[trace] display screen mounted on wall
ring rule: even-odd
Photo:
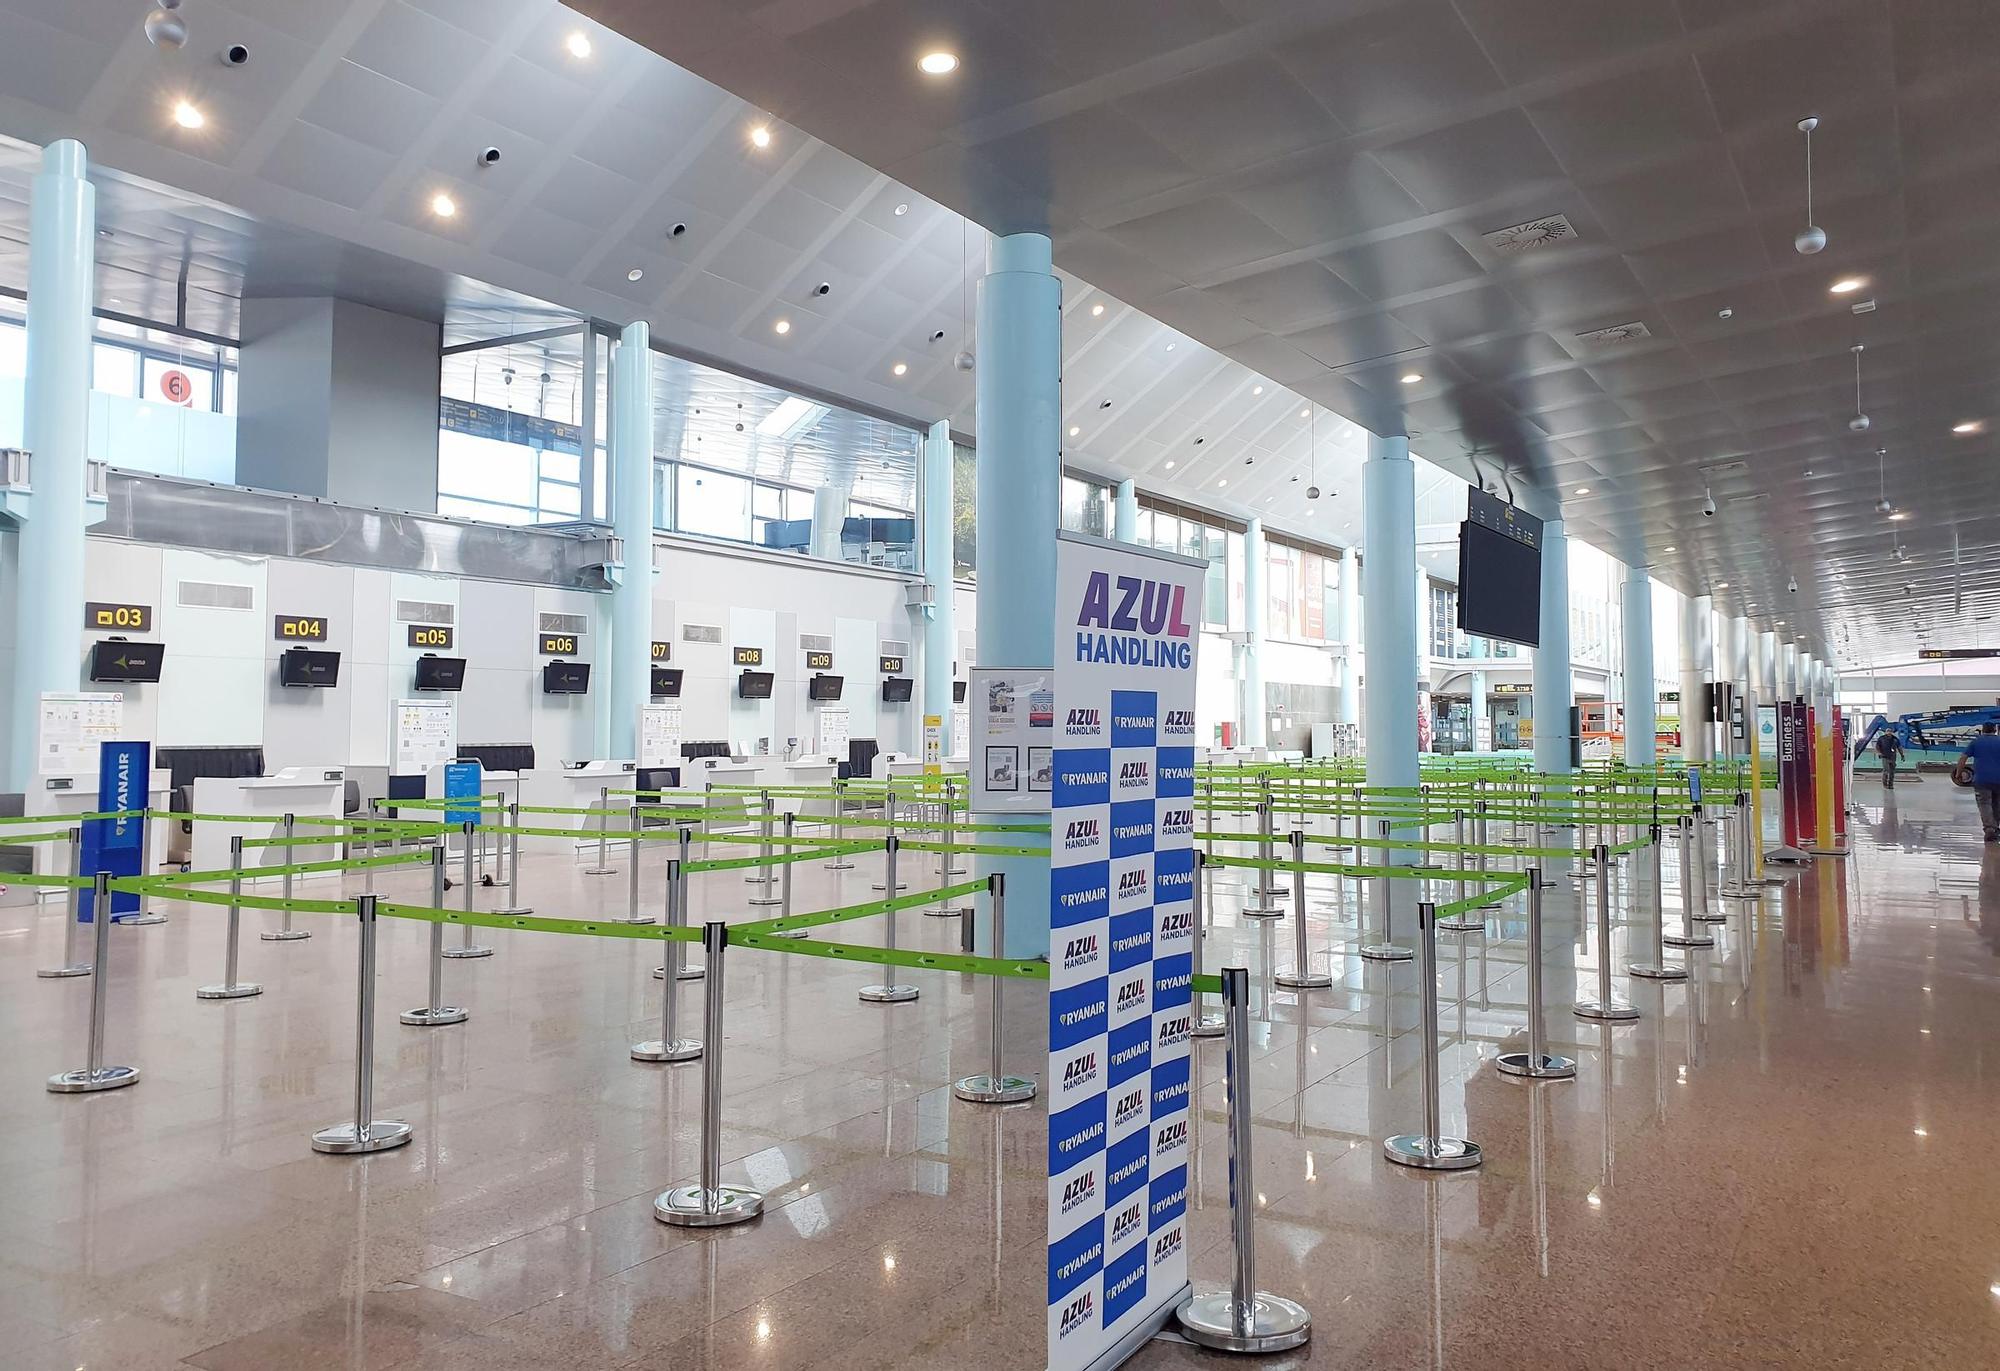
[[[92,682],[155,683],[160,679],[164,655],[164,645],[160,643],[143,643],[113,639],[94,643],[91,648],[88,677]]]
[[[546,664],[543,674],[543,692],[550,695],[587,693],[590,675],[590,664],[557,660]]]
[[[760,647],[749,647],[739,646],[733,648],[733,664],[740,667],[757,667],[764,664],[764,649]]]
[[[813,701],[836,701],[841,698],[844,681],[844,676],[820,674],[813,677],[809,683],[809,699]]]
[[[657,697],[678,698],[682,692],[684,668],[652,666],[650,670],[650,695]]]
[[[1542,521],[1483,491],[1471,488],[1468,492],[1468,518],[1461,524],[1456,625],[1466,633],[1533,647],[1539,645]]]
[[[952,682],[952,698],[954,704],[963,704],[967,702],[968,682],[960,680]]]
[[[274,638],[279,641],[325,642],[329,633],[329,622],[325,616],[293,615],[277,615],[274,620]]]
[[[737,691],[739,698],[747,700],[771,699],[774,680],[774,673],[745,670],[740,674]]]
[[[103,631],[128,631],[144,633],[152,630],[153,608],[146,605],[102,602],[87,602],[85,609],[85,628]]]
[[[568,633],[545,633],[538,634],[538,650],[541,655],[558,656],[570,655],[579,651],[579,641],[577,635]]]
[[[882,700],[886,703],[906,703],[911,701],[913,696],[913,679],[908,677],[888,677],[882,681]]]
[[[410,624],[407,630],[407,646],[414,648],[450,650],[454,645],[455,631],[451,626]]]
[[[807,670],[818,671],[832,671],[834,663],[834,657],[831,651],[806,651],[805,656],[805,665]]]
[[[885,655],[878,658],[878,670],[885,675],[899,675],[905,670],[905,658],[901,656],[889,656]]]
[[[339,652],[296,647],[279,655],[280,683],[287,687],[331,687],[337,684],[340,656]]]
[[[455,657],[441,657],[434,654],[425,654],[416,661],[414,688],[421,691],[457,691],[462,689],[466,668],[466,659]]]
[[[672,650],[672,645],[670,641],[654,640],[651,644],[651,662],[665,662],[671,660]]]

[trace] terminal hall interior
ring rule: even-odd
[[[2000,1124],[1982,1069],[2000,1011],[2000,277],[2000,7],[1972,0],[448,0],[0,0],[0,1033],[0,1363],[33,1371],[1326,1367],[1978,1367],[2000,1346],[2000,1200],[1963,1162]]]

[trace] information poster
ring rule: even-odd
[[[1049,1371],[1079,1371],[1157,1326],[1185,1295],[1189,1145],[1196,657],[1205,565],[1123,546],[1066,538],[1058,544],[1051,840],[1047,1326]],[[974,748],[996,745],[975,728]]]
[[[460,804],[447,803],[444,812],[444,822],[455,826],[467,824],[478,826],[481,818],[480,806],[483,783],[482,765],[476,761],[445,763],[443,771],[444,798],[448,801],[464,801]]]
[[[1002,668],[974,667],[969,669],[966,752],[970,789],[970,808],[975,812],[1048,812],[1053,784],[1053,752],[1056,733],[1054,676],[1049,668]]]
[[[951,720],[952,732],[948,755],[955,758],[962,758],[967,756],[970,710],[968,704],[953,705]]]
[[[942,775],[943,749],[943,721],[940,715],[926,713],[923,717],[923,771],[926,776]]]
[[[116,739],[123,730],[123,693],[66,693],[46,692],[41,695],[38,731],[38,774],[44,776],[87,776],[96,773],[102,744]]]
[[[850,736],[850,710],[844,706],[825,706],[818,711],[819,729],[819,753],[845,759],[847,754]]]
[[[648,769],[681,765],[679,750],[682,739],[682,707],[678,704],[650,704],[642,706],[639,736],[639,767]]]
[[[430,769],[455,760],[457,750],[454,705],[449,700],[402,700],[393,704],[392,775],[427,775]]]

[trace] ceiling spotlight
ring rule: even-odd
[[[1587,486],[1580,486],[1575,488],[1573,493],[1578,496],[1583,496],[1588,495],[1591,491],[1591,487]]]
[[[1316,500],[1320,498],[1321,494],[1321,488],[1316,485],[1312,485],[1307,488],[1306,495],[1309,500]]]
[[[1176,462],[1173,460],[1168,460],[1165,464],[1165,470],[1171,470],[1176,466]]]
[[[205,117],[201,110],[188,100],[183,99],[176,102],[172,111],[172,117],[175,123],[183,129],[194,130],[202,128],[205,123]]]
[[[1072,425],[1068,430],[1069,437],[1075,437],[1080,435],[1080,426]]]
[[[643,279],[644,273],[642,268],[635,267],[627,271],[626,279],[630,282],[637,282]]]
[[[1254,385],[1252,391],[1252,396],[1260,396],[1264,391],[1264,387],[1261,385]]]
[[[1705,488],[1705,495],[1702,513],[1705,517],[1714,517],[1718,511],[1710,491]]]
[[[919,60],[918,64],[921,71],[928,75],[937,76],[949,74],[959,66],[959,60],[956,55],[948,51],[939,50],[924,54]]]
[[[909,211],[910,206],[907,202],[903,202],[896,205],[893,212],[896,217],[904,217]]]
[[[1813,255],[1823,250],[1827,243],[1827,236],[1824,230],[1813,224],[1812,201],[1811,134],[1816,128],[1819,121],[1816,117],[1809,117],[1799,121],[1796,126],[1806,137],[1806,227],[1795,236],[1795,250],[1802,255]]]
[[[1829,287],[1830,292],[1837,295],[1851,293],[1863,288],[1867,283],[1866,277],[1847,277],[1837,281]]]
[[[580,30],[570,32],[564,44],[572,57],[579,59],[589,58],[592,51],[592,44],[589,36]]]
[[[957,370],[968,373],[973,371],[976,363],[974,354],[969,350],[961,350],[953,356],[954,365]]]
[[[780,318],[774,322],[773,326],[774,332],[782,336],[790,332],[792,325],[788,319]]]
[[[1227,483],[1227,478],[1222,478],[1217,481],[1218,488],[1226,487]]]
[[[1303,419],[1309,419],[1311,416],[1311,412],[1310,407],[1301,411],[1299,416]]]
[[[178,50],[184,46],[188,38],[188,28],[185,20],[177,13],[182,0],[157,0],[157,7],[148,13],[144,22],[144,31],[148,39],[154,46],[167,50]]]
[[[1878,499],[1873,509],[1879,514],[1888,515],[1894,514],[1894,505],[1885,497]]]
[[[750,131],[750,140],[757,149],[765,149],[769,147],[772,141],[772,135],[767,125],[757,125]]]
[[[1419,383],[1424,379],[1421,374],[1414,372],[1404,373],[1400,378],[1400,383],[1407,385],[1411,385]]]
[[[892,366],[892,374],[897,377],[903,377],[907,372],[908,368],[907,363],[899,361]]]
[[[1174,351],[1177,345],[1177,344],[1171,341],[1165,344],[1165,351],[1169,352]]]
[[[1733,318],[1733,308],[1725,307],[1718,310],[1716,317],[1720,320],[1728,320]]]
[[[455,202],[449,194],[440,192],[434,195],[430,203],[431,213],[440,218],[450,218],[456,215],[457,209]]]
[[[1725,580],[1713,582],[1713,589],[1720,590],[1729,588],[1730,583]]]
[[[1855,343],[1850,350],[1855,360],[1855,413],[1848,422],[1849,430],[1857,433],[1867,431],[1870,426],[1870,419],[1862,408],[1861,391],[1861,358],[1865,348],[1865,344]]]
[[[1787,589],[1788,593],[1796,594],[1798,591],[1798,584],[1795,577],[1788,577],[1788,582]]]
[[[1668,545],[1662,548],[1662,554],[1670,554],[1674,553],[1678,550],[1676,545]]]
[[[1103,315],[1105,311],[1105,305],[1101,302],[1093,305],[1091,311],[1092,317],[1098,317]]]
[[[1985,429],[1985,421],[1973,420],[1954,425],[1951,431],[1955,434],[1962,435],[1968,435],[1980,433]]]

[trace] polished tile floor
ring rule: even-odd
[[[137,1087],[90,1098],[47,1095],[43,1077],[80,1063],[91,982],[35,980],[61,946],[57,913],[0,909],[0,1364],[11,1368],[179,1368],[1020,1367],[1042,1365],[1042,1113],[956,1102],[948,1082],[983,1067],[984,988],[957,976],[910,972],[923,998],[888,1008],[856,1001],[870,969],[739,950],[728,963],[724,1177],[767,1193],[761,1221],[704,1235],[658,1224],[651,1197],[696,1168],[701,1067],[633,1064],[628,1043],[657,1033],[657,945],[532,934],[499,934],[496,957],[446,965],[447,999],[470,1007],[467,1024],[423,1031],[393,1020],[424,997],[426,928],[383,923],[375,1113],[414,1124],[412,1146],[361,1160],[312,1154],[306,1135],[351,1110],[355,943],[352,923],[313,917],[308,943],[259,943],[247,918],[243,973],[267,989],[250,1001],[197,1002],[193,987],[220,978],[222,911],[177,907],[164,927],[115,929],[107,1059],[143,1068]],[[1550,1041],[1581,1060],[1576,1081],[1529,1084],[1496,1076],[1485,1060],[1521,1036],[1526,953],[1518,910],[1440,949],[1444,1121],[1486,1148],[1482,1170],[1428,1177],[1387,1165],[1378,1142],[1419,1122],[1416,973],[1352,958],[1353,916],[1330,882],[1308,892],[1308,933],[1338,982],[1301,1000],[1270,979],[1291,964],[1292,923],[1242,920],[1240,890],[1218,881],[1208,964],[1251,968],[1260,1281],[1313,1310],[1314,1342],[1264,1364],[1339,1367],[1975,1367],[2000,1359],[2000,1197],[1974,1147],[2000,1134],[2000,1108],[1982,1075],[2000,1023],[2000,855],[1979,843],[1969,795],[1936,780],[1864,792],[1852,859],[1822,862],[1753,902],[1733,902],[1686,985],[1627,981],[1623,963],[1647,951],[1653,902],[1644,861],[1614,886],[1616,984],[1645,1017],[1614,1029],[1580,1023],[1566,1004],[1593,983],[1598,948],[1568,881],[1548,892],[1545,969]],[[1200,1046],[1193,1265],[1197,1283],[1220,1283],[1229,1269],[1220,1045]],[[622,914],[625,882],[552,857],[527,863],[525,895],[543,914]],[[880,869],[865,858],[854,872],[801,871],[800,910],[860,901]],[[1011,1067],[1040,1069],[1034,987],[1010,989]],[[753,918],[740,877],[718,873],[698,883],[695,917]],[[955,948],[957,923],[902,914],[903,945]],[[1222,1365],[1220,1359],[1163,1341],[1141,1351],[1138,1366]],[[383,892],[421,899],[423,877],[401,877]],[[1668,853],[1666,906],[1677,924],[1677,866]]]

